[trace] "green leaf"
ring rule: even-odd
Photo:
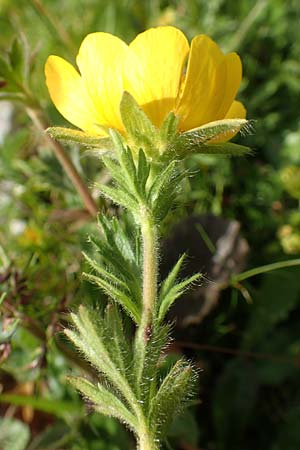
[[[46,130],[50,137],[56,140],[60,140],[65,141],[69,143],[75,143],[80,144],[84,146],[96,148],[104,153],[108,151],[112,151],[113,147],[111,139],[108,137],[98,137],[79,130],[69,128],[59,127],[51,127]]]
[[[118,368],[121,372],[123,376],[131,380],[131,372],[127,369],[131,366],[132,358],[132,352],[129,344],[128,339],[124,332],[123,324],[122,319],[117,306],[113,304],[109,304],[106,309],[104,318],[105,324],[104,336],[106,340],[106,345],[108,349],[112,359]]]
[[[120,106],[121,117],[129,138],[129,143],[136,153],[141,148],[150,156],[153,152],[155,144],[158,140],[158,131],[141,108],[140,107],[135,100],[126,90],[123,94]]]
[[[184,253],[178,260],[171,271],[169,273],[165,280],[163,282],[161,286],[160,293],[160,298],[164,298],[165,296],[170,290],[174,285],[178,276],[179,272],[186,257]]]
[[[145,349],[141,349],[136,340],[134,358],[135,364],[134,368],[135,372],[136,392],[142,403],[144,410],[147,411],[152,390],[156,388],[157,369],[159,360],[163,351],[167,346],[169,342],[170,326],[168,325],[163,325],[153,328],[152,333]]]
[[[87,280],[99,286],[108,296],[122,307],[129,316],[133,319],[136,324],[140,324],[141,315],[139,307],[132,301],[130,297],[118,288],[114,286],[104,279],[87,273],[83,273],[83,277]]]
[[[72,313],[71,318],[77,330],[64,329],[66,335],[83,354],[90,363],[104,375],[111,385],[127,400],[128,404],[136,406],[136,400],[127,380],[122,375],[119,369],[112,360],[108,349],[106,348],[103,336],[104,323],[103,318],[98,317],[95,310],[89,310],[81,304],[77,314]]]
[[[122,422],[125,422],[131,430],[136,431],[138,426],[137,420],[133,413],[131,413],[121,401],[111,392],[100,384],[96,386],[87,380],[83,378],[68,377],[68,381],[78,390],[89,400],[93,402],[95,410],[107,416],[110,416],[116,418]]]
[[[170,288],[166,294],[160,298],[160,305],[158,315],[158,322],[161,323],[170,308],[176,299],[180,297],[189,286],[196,281],[200,280],[203,276],[200,274],[196,274],[184,280]]]
[[[61,418],[66,418],[67,416],[71,416],[76,415],[80,416],[82,412],[82,408],[79,403],[62,401],[56,400],[52,398],[51,399],[35,397],[31,396],[25,396],[13,394],[0,394],[0,402],[6,403],[17,406],[28,406],[40,411],[50,414],[54,415]]]
[[[162,438],[166,435],[169,427],[174,419],[182,410],[188,401],[189,401],[194,389],[195,377],[192,367],[184,360],[182,359],[175,364],[164,379],[157,393],[150,403],[150,409],[149,420],[151,429]]]
[[[29,427],[20,421],[13,419],[9,419],[3,418],[5,419],[0,419],[0,446],[1,450],[26,450],[30,437],[30,432]]]
[[[119,204],[133,213],[136,214],[139,212],[139,208],[135,198],[127,191],[127,192],[123,190],[122,191],[120,187],[113,187],[101,185],[99,188],[103,194],[112,200],[115,204]]]
[[[28,50],[25,42],[24,42],[19,38],[15,38],[12,45],[9,55],[11,67],[15,77],[22,83],[27,81],[29,65],[28,54]]]
[[[10,81],[10,79],[12,76],[12,70],[8,61],[4,56],[0,55],[0,78],[2,78],[7,81]]]

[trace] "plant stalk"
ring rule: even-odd
[[[157,278],[158,266],[157,243],[157,236],[156,227],[150,214],[143,208],[141,212],[143,218],[141,227],[143,246],[143,306],[141,324],[144,334],[144,340],[147,341],[151,335],[154,309],[157,295]]]
[[[145,428],[142,428],[140,431],[139,435],[138,450],[159,450],[159,448],[157,445],[157,444],[149,432],[148,428],[145,425]]]

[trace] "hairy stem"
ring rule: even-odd
[[[157,233],[155,224],[152,218],[151,214],[144,205],[141,209],[141,228],[143,251],[143,276],[142,299],[142,313],[141,322],[137,330],[135,340],[135,354],[136,376],[136,387],[138,398],[140,395],[140,387],[142,382],[143,372],[147,348],[147,345],[152,333],[154,313],[157,294],[158,251],[157,248]]]
[[[144,333],[144,340],[147,341],[151,332],[153,318],[153,314],[156,301],[157,291],[157,268],[158,264],[157,259],[158,259],[157,252],[157,238],[156,227],[152,219],[143,208],[141,212],[144,216],[141,228],[143,244],[143,307],[141,323]]]
[[[69,177],[80,196],[85,206],[88,211],[92,216],[96,216],[98,211],[97,206],[88,189],[77,170],[72,161],[64,149],[58,142],[53,140],[50,136],[46,135],[46,139],[51,146],[57,158],[61,164],[66,173]],[[49,127],[45,119],[39,111],[33,108],[27,108],[27,112],[29,116],[38,130],[43,131]]]
[[[141,428],[139,433],[138,450],[159,450],[159,447],[155,441],[155,440],[149,431],[148,427],[146,426],[145,426]]]

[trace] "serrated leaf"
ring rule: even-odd
[[[120,111],[123,123],[128,134],[129,142],[137,152],[141,148],[143,148],[147,154],[151,154],[154,146],[158,139],[158,131],[141,108],[130,94],[124,91],[120,105]]]
[[[72,143],[76,143],[85,146],[90,147],[94,147],[104,152],[111,151],[113,150],[113,145],[111,139],[108,137],[98,137],[79,130],[69,128],[59,127],[51,127],[46,130],[50,137],[56,140],[60,140]]]
[[[150,403],[150,409],[149,420],[151,429],[162,438],[165,436],[168,429],[177,414],[182,410],[189,399],[194,387],[194,375],[192,367],[184,360],[179,360],[171,369],[163,381],[157,393]]]
[[[129,427],[133,431],[137,430],[137,420],[133,413],[131,413],[123,403],[111,392],[100,384],[96,386],[87,380],[83,378],[68,377],[68,381],[78,390],[82,393],[81,394],[91,401],[94,405],[95,410],[107,416],[110,416],[116,418],[122,422],[125,422]]]

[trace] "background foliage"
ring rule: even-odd
[[[0,49],[5,52],[9,49],[16,34],[27,40],[31,55],[32,71],[30,75],[31,85],[53,125],[65,124],[51,104],[44,83],[43,66],[48,54],[58,54],[73,62],[80,42],[87,33],[101,30],[116,34],[128,41],[137,33],[152,25],[169,24],[180,27],[190,38],[199,33],[209,34],[227,51],[236,50],[243,58],[244,76],[240,97],[247,106],[249,118],[255,119],[255,134],[238,138],[240,142],[253,148],[255,154],[244,159],[233,159],[193,156],[186,163],[195,175],[183,184],[180,206],[175,209],[161,231],[167,237],[172,227],[188,216],[213,212],[216,216],[238,220],[249,247],[247,269],[297,256],[300,252],[300,135],[299,116],[300,94],[300,3],[296,0],[241,0],[181,0],[175,1],[105,0],[0,0]],[[6,294],[1,310],[0,371],[1,396],[0,447],[6,450],[62,449],[83,450],[90,449],[123,450],[134,447],[132,437],[113,420],[109,420],[84,408],[76,393],[66,383],[65,374],[82,372],[82,367],[60,333],[68,311],[82,301],[99,304],[100,292],[80,278],[85,265],[81,253],[87,246],[86,235],[97,233],[96,226],[83,209],[77,194],[41,135],[36,132],[21,104],[0,103],[0,127],[4,125],[3,115],[9,116],[9,131],[0,141],[0,270],[1,292]],[[247,279],[239,286],[223,288],[217,307],[199,324],[174,329],[177,339],[163,364],[168,364],[182,353],[195,360],[201,371],[197,402],[187,414],[173,425],[169,446],[175,449],[233,450],[237,449],[296,450],[300,445],[299,333],[300,299],[299,267],[279,270]],[[68,150],[77,168],[92,190],[98,205],[112,215],[122,213],[99,198],[94,183],[107,178],[97,159],[72,145]],[[204,269],[200,259],[198,269]]]

